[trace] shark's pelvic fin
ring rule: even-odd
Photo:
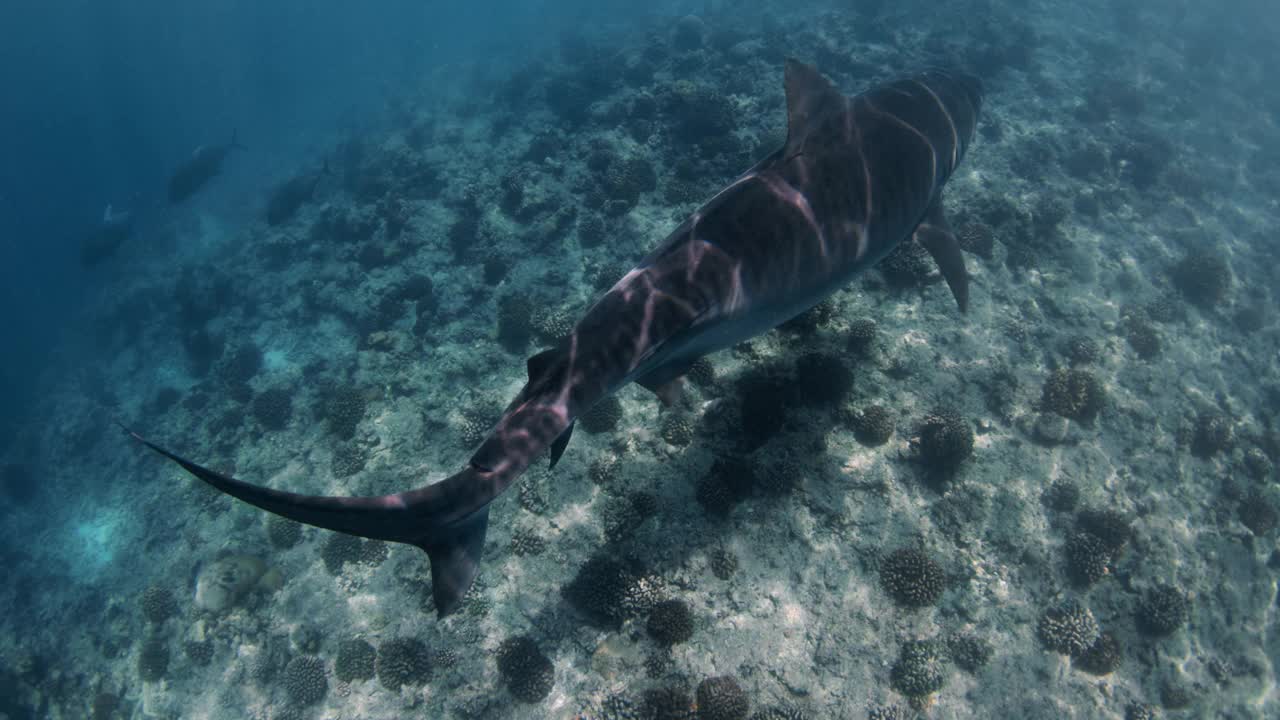
[[[570,423],[568,427],[559,435],[550,447],[550,460],[549,469],[553,469],[556,465],[566,449],[572,434],[576,421]]]
[[[962,252],[957,239],[943,215],[941,195],[939,195],[923,220],[915,230],[914,237],[933,257],[950,289],[961,312],[967,312],[969,292],[969,278],[965,265]]]

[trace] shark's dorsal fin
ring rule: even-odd
[[[967,312],[969,278],[958,241],[945,218],[943,212],[941,195],[939,194],[924,219],[916,228],[914,237],[933,257],[950,289],[961,312]]]
[[[785,88],[788,122],[788,142],[802,138],[811,119],[826,109],[844,101],[844,97],[836,87],[814,67],[793,59],[787,59],[785,69]]]
[[[551,366],[557,354],[556,349],[552,348],[541,351],[527,359],[527,367],[528,379],[531,381],[543,375]]]

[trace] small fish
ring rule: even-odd
[[[575,419],[632,381],[663,396],[700,357],[760,334],[812,307],[913,236],[932,254],[962,311],[967,307],[969,280],[957,240],[942,215],[942,192],[972,140],[982,98],[980,81],[964,74],[933,70],[847,97],[814,68],[791,59],[785,73],[788,131],[786,143],[715,195],[597,301],[558,345],[527,360],[528,380],[464,468],[440,482],[399,493],[373,497],[308,496],[253,485],[207,469],[130,433],[133,437],[221,491],[263,509],[311,525],[365,537],[416,545],[430,556],[433,599],[440,617],[456,611],[478,572],[488,522],[489,504],[546,451],[553,466],[568,445]]]
[[[269,199],[266,211],[266,220],[269,226],[276,226],[287,221],[306,203],[313,199],[317,186],[323,178],[331,174],[326,160],[323,168],[312,177],[305,175],[298,176],[282,183],[273,191]]]
[[[189,158],[175,170],[169,181],[168,190],[168,197],[171,204],[179,204],[196,193],[221,172],[223,163],[227,155],[234,149],[247,149],[237,141],[234,131],[231,142],[225,145],[197,147]]]

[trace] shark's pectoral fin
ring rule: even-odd
[[[969,279],[959,242],[943,216],[941,196],[939,196],[924,219],[917,227],[914,234],[915,240],[928,251],[937,264],[961,311],[967,312]]]
[[[550,460],[549,469],[553,469],[556,465],[566,449],[572,434],[576,421],[574,421],[560,434],[552,444],[550,448]]]
[[[659,400],[664,407],[669,407],[679,402],[683,394],[683,379],[697,359],[678,362],[660,367],[635,380],[637,384],[653,393]]]
[[[684,380],[682,375],[658,386],[649,389],[654,393],[663,407],[671,407],[677,404],[683,396],[684,386]]]
[[[446,539],[423,542],[419,546],[429,554],[431,568],[433,600],[439,617],[443,618],[457,610],[478,572],[487,530],[488,510],[486,506],[465,520],[450,527],[451,533]]]

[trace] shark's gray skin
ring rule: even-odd
[[[811,307],[914,235],[934,255],[962,311],[968,302],[968,281],[958,245],[942,217],[941,192],[972,140],[981,100],[979,81],[966,75],[935,71],[884,85],[847,98],[813,68],[791,60],[786,67],[787,143],[713,197],[591,307],[564,341],[528,360],[528,381],[463,470],[442,481],[402,493],[376,497],[305,496],[247,484],[197,465],[133,435],[221,491],[286,518],[355,535],[416,545],[430,554],[435,605],[441,617],[455,610],[477,574],[491,503],[548,448],[554,466],[568,441],[574,419],[631,381],[661,393],[701,356],[759,334]]]
[[[322,178],[331,174],[327,162],[322,169],[313,176],[301,175],[284,182],[273,191],[268,201],[265,216],[268,225],[276,226],[290,219],[304,203],[311,201]]]
[[[170,203],[175,205],[181,203],[196,193],[221,172],[223,163],[226,157],[232,150],[246,148],[237,141],[235,132],[230,143],[223,145],[197,147],[189,158],[182,163],[173,173],[168,183],[168,196]]]
[[[110,203],[106,208],[101,222],[81,243],[81,262],[84,267],[90,268],[96,266],[113,256],[122,244],[132,235],[134,227],[134,217],[131,211],[117,212]]]

